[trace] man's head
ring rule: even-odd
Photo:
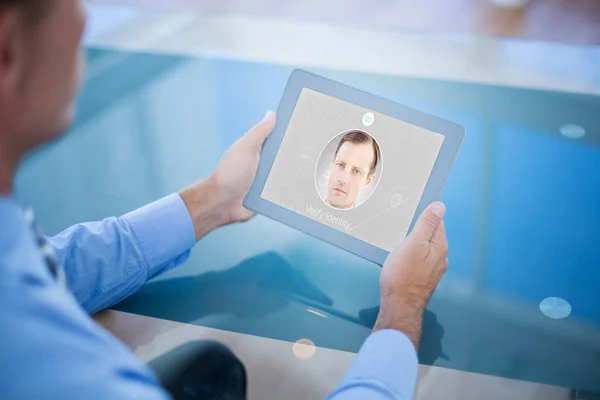
[[[82,64],[80,42],[85,24],[85,17],[80,0],[0,0],[0,156],[20,157],[27,150],[58,137],[71,123],[73,116],[73,100],[78,90]]]
[[[328,184],[328,194],[327,201],[332,207],[343,209],[353,207],[358,197],[364,189],[374,181],[377,166],[381,159],[381,155],[379,147],[377,143],[371,136],[364,132],[358,130],[354,130],[345,134],[339,143],[335,153]]]

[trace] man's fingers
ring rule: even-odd
[[[432,240],[440,224],[442,223],[445,212],[445,207],[443,203],[439,202],[434,202],[425,209],[419,218],[412,233],[417,239],[424,240]]]
[[[271,111],[268,111],[265,116],[263,120],[259,123],[247,134],[254,144],[255,144],[256,148],[260,149],[264,143],[264,142],[273,129],[275,124],[275,113]]]

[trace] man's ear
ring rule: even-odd
[[[17,90],[22,78],[23,72],[23,60],[25,48],[25,39],[23,26],[24,22],[22,13],[16,7],[6,7],[0,9],[0,93],[4,93]]]
[[[365,186],[369,186],[374,180],[376,175],[375,174],[374,172],[372,175],[371,173],[367,179]]]

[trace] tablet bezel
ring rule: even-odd
[[[303,88],[307,88],[403,121],[443,135],[444,141],[410,225],[410,233],[420,213],[432,202],[439,200],[465,135],[465,129],[460,125],[328,79],[302,70],[294,70],[289,79],[277,111],[276,125],[264,144],[256,177],[243,203],[246,208],[292,227],[373,262],[382,266],[389,252],[293,211],[264,199],[261,196],[275,159]]]

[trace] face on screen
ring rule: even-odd
[[[346,141],[340,147],[334,159],[329,178],[327,203],[336,208],[345,209],[354,207],[356,200],[363,190],[373,182],[375,174],[371,172],[375,156],[372,142],[361,143],[357,143]]]

